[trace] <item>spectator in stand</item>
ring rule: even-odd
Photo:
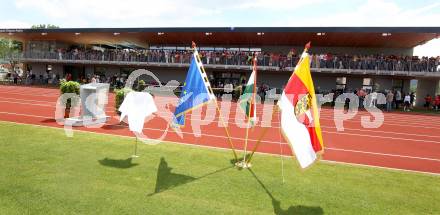
[[[440,72],[440,57],[399,56],[389,55],[354,55],[350,56],[346,54],[320,53],[322,54],[313,54],[311,58],[311,67],[316,68],[345,69],[368,70],[405,71]],[[39,59],[40,58],[66,59],[73,60],[91,60],[114,61],[154,62],[167,63],[189,63],[189,58],[191,51],[187,50],[127,49],[105,49],[101,50],[85,49],[79,49],[75,47],[65,50],[60,49],[51,53],[43,53],[30,51],[23,54],[27,57]],[[247,57],[252,55],[250,51],[232,51],[226,50],[220,51],[216,50],[214,51],[201,51],[200,54],[203,60],[207,64],[246,65],[248,66]],[[294,67],[298,59],[295,50],[291,49],[288,53],[276,53],[262,52],[260,66],[271,66],[283,69],[287,67]]]
[[[404,101],[404,109],[402,110],[406,111],[410,111],[410,96],[409,94],[405,94]]]
[[[387,105],[386,109],[389,113],[392,109],[392,106],[394,98],[394,95],[391,90],[389,90],[386,96],[386,105]]]

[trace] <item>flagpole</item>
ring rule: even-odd
[[[260,144],[262,139],[265,135],[266,134],[269,127],[266,127],[262,134],[260,136],[250,156],[249,157],[248,162],[250,162],[254,154],[258,148]],[[308,42],[305,46],[304,52],[302,53],[307,52],[310,47],[310,42]],[[295,71],[298,66],[303,58],[303,53],[300,58],[297,65],[296,66],[294,70]],[[277,106],[275,110],[279,112],[279,108]],[[279,120],[280,125],[279,129],[281,129],[281,121]],[[272,117],[273,119],[273,114],[275,113],[272,113]]]
[[[224,121],[219,107],[218,104],[217,99],[215,99],[215,101],[216,109],[219,114],[219,118],[224,128],[228,138],[228,142],[230,146],[234,156],[235,160],[238,161],[238,157],[230,135],[229,130]],[[192,46],[193,50],[196,54],[197,58],[198,61],[201,62],[200,56],[199,56],[197,51],[195,42],[192,42]],[[206,72],[203,66],[201,66],[201,68],[206,75]],[[210,92],[214,92],[213,91],[210,85],[209,84],[209,88]]]
[[[283,150],[281,140],[281,129],[279,129],[279,141],[280,151],[281,167],[282,181],[284,185],[285,180],[284,173],[284,165],[283,154]],[[277,117],[278,115],[278,120],[281,124],[280,120],[281,121],[280,117],[280,113],[278,111]]]
[[[254,83],[253,95],[252,96],[251,101],[249,104],[249,109],[247,112],[247,122],[246,133],[244,150],[244,154],[242,163],[237,165],[243,168],[250,168],[251,166],[250,162],[248,161],[246,161],[247,153],[248,140],[249,135],[249,131],[251,124],[251,118],[250,120],[251,115],[251,111],[252,111],[254,107],[256,88],[256,83]],[[253,73],[255,70],[254,79],[255,81],[257,77],[256,71],[256,55],[254,53],[254,56],[252,60],[253,64],[253,68],[252,71]],[[256,110],[254,110],[254,115],[256,114]]]
[[[137,133],[136,135],[135,142],[134,151],[134,155],[133,153],[132,158],[136,158],[140,156],[137,155],[137,150],[138,140]]]

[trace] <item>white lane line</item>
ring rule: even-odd
[[[12,95],[27,96],[36,96],[41,97],[56,98],[59,96],[59,92],[58,94],[49,94],[38,92],[37,96],[36,94],[29,93],[31,94],[14,93],[9,92],[5,94]],[[0,93],[4,93],[5,92],[0,92]]]
[[[410,139],[408,138],[393,137],[381,136],[374,135],[356,134],[344,132],[339,132],[325,131],[321,131],[324,133],[336,134],[343,135],[351,135],[367,137],[379,138],[384,139],[401,140],[408,141],[427,142],[439,144],[440,142],[431,140]],[[46,105],[32,104],[26,103],[12,102],[4,101],[0,101],[0,103],[4,103],[21,104],[32,105],[37,106],[50,107],[52,106]],[[281,128],[278,126],[272,126],[272,128]],[[5,114],[11,112],[0,112]],[[213,120],[213,122],[218,122],[218,120]],[[17,113],[12,113],[15,114],[19,114]],[[28,116],[32,116],[30,115],[25,115]],[[199,120],[197,121],[201,121],[203,120]],[[230,122],[229,119],[228,122]],[[335,128],[337,127],[332,127]]]
[[[1,97],[0,95],[0,101],[2,100],[6,100],[21,101],[25,103],[28,102],[34,102],[49,103],[55,104],[57,102],[55,101],[50,101],[38,100],[22,99],[17,98]]]
[[[336,150],[348,152],[352,152],[369,154],[385,156],[399,157],[403,158],[420,159],[425,160],[436,161],[440,162],[440,159],[430,158],[417,157],[413,156],[403,155],[391,154],[374,152],[355,150],[345,149],[330,147],[325,147],[325,150]],[[24,114],[20,114],[5,112],[0,112],[0,114],[7,114],[24,116],[41,118],[50,119],[50,118],[43,116]],[[289,145],[286,142],[268,141],[263,140],[262,143],[270,144],[283,145]],[[216,135],[208,134],[202,134],[203,136],[208,137],[212,137],[216,138],[227,139],[227,137],[225,136]],[[145,128],[142,130],[163,131],[165,131],[163,129],[151,128]],[[128,126],[122,125],[117,125],[105,123],[109,126],[114,126],[128,128]],[[231,137],[231,139],[242,141],[246,140],[244,138],[236,137]],[[194,135],[194,133],[192,132],[182,132],[182,133],[190,135]],[[250,141],[255,142],[257,141],[254,139],[249,139]]]
[[[440,144],[440,142],[438,141],[425,140],[413,139],[405,138],[393,137],[379,136],[373,135],[369,135],[354,133],[345,133],[325,131],[321,131],[324,133],[335,134],[343,135],[358,136],[365,137],[376,138],[387,139],[398,140],[409,141],[422,142],[426,143],[427,142],[436,144]]]
[[[2,103],[17,104],[24,105],[29,106],[27,105],[35,106],[48,107],[55,108],[54,105],[47,105],[43,104],[29,103],[18,102],[8,101],[0,100],[0,103]]]
[[[385,119],[384,125],[398,126],[403,127],[410,127],[417,128],[421,126],[431,129],[439,129],[440,131],[440,125],[439,127],[435,127],[427,126],[426,122],[427,122],[427,120],[418,121],[414,120],[409,120],[407,116],[406,119],[407,119],[404,124],[400,124],[386,123],[388,122],[388,118]],[[348,120],[347,123],[359,123],[359,119],[355,118],[355,119]],[[321,117],[322,120],[334,120],[334,118],[332,117]],[[430,120],[428,120],[428,122],[430,122],[434,123],[433,126],[437,125],[436,124],[432,119]],[[235,105],[235,108],[237,104],[233,103],[232,105],[232,109]],[[325,109],[320,109],[322,110],[326,110],[326,112],[331,112],[331,110],[329,111]],[[28,104],[24,103],[22,104],[31,105],[35,105],[33,104]],[[369,115],[365,113],[365,116],[369,116]],[[418,118],[420,117],[418,116],[413,116]],[[421,122],[422,123],[417,123],[417,122]],[[394,121],[392,122],[396,122],[398,121]],[[274,122],[272,123],[276,123],[278,122]],[[34,101],[36,100],[31,100]],[[38,105],[41,106],[43,105]],[[432,124],[427,124],[430,125]]]
[[[31,92],[31,93],[32,94],[27,93],[20,95],[27,95],[36,96],[32,92],[36,92],[39,94],[45,94],[41,92],[43,91],[47,91],[51,93],[52,95],[57,96],[59,95],[59,91],[58,89],[48,88],[25,87],[15,86],[0,86],[0,93],[6,93],[11,92],[15,94],[19,94],[21,92]],[[436,115],[416,115],[410,114],[390,113],[385,113],[389,116],[391,116],[407,120],[408,118],[406,117],[414,117],[418,120],[420,116],[427,117],[432,117],[432,116],[436,117]],[[333,109],[323,108],[321,112],[322,113],[327,114],[331,114],[332,110]],[[369,116],[369,114],[365,112],[359,112],[358,114]],[[1,90],[3,88],[11,88],[15,90],[7,90],[5,91]]]
[[[52,118],[45,116],[34,115],[28,114],[15,113],[7,112],[0,112],[0,114],[14,115],[18,116],[22,116],[47,119],[52,119]],[[271,141],[265,140],[260,141],[263,143],[281,144],[284,145],[288,145],[288,144],[284,142]],[[227,136],[214,135],[210,134],[201,134],[204,136],[209,137],[213,137],[218,138],[227,139]],[[164,129],[151,128],[147,127],[145,129],[145,126],[143,130],[149,131],[147,130],[158,131],[164,131]],[[128,128],[128,126],[122,125],[113,124],[105,123],[105,125],[110,126],[114,126]],[[245,140],[245,138],[235,137],[231,136],[231,140],[232,139],[243,141]],[[182,131],[183,134],[186,134],[195,136],[193,132],[190,132]],[[249,138],[248,140],[252,142],[256,142],[258,140]]]
[[[440,177],[440,173],[427,172],[423,171],[412,170],[397,168],[386,167],[371,165],[356,163],[351,163],[339,161],[335,161],[331,160],[321,159],[322,162],[327,163],[332,163],[340,165],[355,166],[362,167],[375,168],[387,170],[392,171],[396,171],[413,173],[420,174],[430,175],[438,177]]]
[[[440,130],[440,126],[436,127],[426,126],[426,123],[422,124],[409,123],[401,124],[392,124],[384,122],[382,126],[386,125],[393,126],[405,127],[420,128],[421,125],[424,128]],[[4,101],[0,100],[0,102],[7,103],[19,104],[26,105],[31,105],[35,106],[48,107],[55,108],[55,105],[46,105],[31,103],[18,102],[14,102]],[[229,117],[229,119],[227,119],[228,123],[235,123],[235,117]],[[273,122],[274,121],[271,122],[274,128],[279,128],[279,122]],[[319,119],[323,120],[332,121],[335,119],[322,117]],[[107,112],[116,112],[110,107],[106,107]],[[214,117],[216,118],[211,122],[215,123],[219,123],[218,117]],[[192,115],[200,117],[204,116],[199,114],[195,115],[191,113],[187,115],[189,116],[193,116]],[[348,121],[345,123],[360,123],[357,121]],[[197,120],[200,121],[204,121],[202,120]],[[36,100],[31,100],[34,101]],[[335,128],[337,127],[332,127]]]
[[[369,132],[378,133],[389,134],[398,135],[413,136],[422,137],[435,138],[439,138],[440,140],[440,136],[427,135],[421,134],[408,133],[394,132],[384,131],[377,129],[362,129],[348,128],[344,128],[345,130],[352,131]],[[325,126],[321,125],[321,128],[336,129],[336,127],[332,126]],[[342,133],[344,132],[339,132]]]
[[[403,124],[396,124],[394,123],[398,123],[401,121],[390,120],[386,117],[383,125],[387,125],[405,127],[418,127],[422,126],[426,128],[435,129],[440,129],[440,124],[435,123],[432,119],[428,120],[423,120],[425,119],[419,120],[405,120]],[[346,120],[346,123],[359,123],[360,118],[353,118],[355,119]],[[320,119],[325,120],[332,121],[336,118],[330,117],[322,117],[321,115]],[[27,105],[33,105],[33,102],[32,104],[24,103],[22,104]],[[439,125],[439,127],[433,127],[431,126],[436,126]],[[35,100],[28,100],[31,101],[37,101]],[[48,102],[46,101],[39,101],[42,102]],[[27,101],[24,98],[23,101]],[[108,107],[106,108],[110,109],[112,108]],[[257,113],[263,113],[262,111]],[[202,116],[199,113],[198,116]],[[7,99],[12,99],[10,98],[4,98]],[[387,123],[390,121],[392,123]],[[278,122],[274,122],[272,123],[276,123]],[[428,124],[426,123],[429,122]]]
[[[336,148],[332,148],[328,147],[324,149],[326,150],[330,150],[347,152],[358,153],[374,155],[385,156],[395,157],[404,158],[414,159],[423,160],[427,160],[431,161],[440,162],[440,159],[430,158],[422,157],[410,156],[393,154],[385,153],[372,152],[355,150],[344,149]]]

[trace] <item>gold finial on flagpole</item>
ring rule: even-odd
[[[258,55],[255,51],[252,58],[253,67],[256,67],[257,59],[257,55]]]
[[[305,51],[309,51],[307,50],[310,49],[311,45],[311,41],[309,41],[305,46]]]

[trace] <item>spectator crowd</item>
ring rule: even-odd
[[[311,53],[311,68],[332,69],[371,70],[400,71],[440,72],[440,56],[436,57],[401,56],[380,54],[372,55],[356,55],[323,53],[321,54]],[[24,57],[31,58],[35,58],[67,60],[117,61],[130,62],[172,63],[175,64],[189,63],[191,55],[191,50],[145,49],[83,49],[75,48],[68,50],[59,50],[56,52],[25,52]],[[250,65],[254,52],[246,51],[232,51],[228,50],[218,51],[210,51],[200,50],[200,54],[202,61],[206,64],[235,65]],[[294,67],[299,59],[299,55],[293,49],[286,54],[265,52],[258,52],[257,55],[259,66],[266,66],[275,67],[282,70],[289,67]]]
[[[401,71],[440,72],[439,57],[396,56],[379,54],[373,55],[322,54],[310,53],[311,68],[333,69],[372,70]],[[55,52],[25,52],[23,57],[32,58],[54,59],[63,60],[83,60],[104,61],[145,62],[175,64],[189,63],[191,56],[191,50],[143,49],[84,49],[74,48],[69,50],[59,50]],[[344,93],[354,93],[359,99],[360,108],[365,108],[364,104],[368,106],[376,106],[387,111],[398,109],[409,111],[413,108],[415,97],[414,93],[403,93],[397,90],[387,90],[383,92],[368,92],[362,89],[350,90],[335,90],[329,91],[333,96],[332,105],[340,101],[348,106],[349,100],[337,101],[338,96]],[[250,66],[252,57],[256,52],[243,51],[212,51],[200,50],[199,53],[202,60],[205,64],[236,65]],[[257,52],[259,66],[266,66],[284,69],[295,66],[300,57],[293,49],[286,54],[263,52]],[[21,74],[13,74],[14,84],[20,79],[27,84],[51,84],[55,85],[59,83],[60,77],[70,81],[73,77],[68,73],[64,78],[50,71],[39,75],[34,75],[31,69]],[[102,74],[78,78],[81,83],[108,83],[115,88],[120,88],[124,86],[127,77],[126,73],[109,76]],[[234,99],[238,99],[245,84],[244,79],[236,83],[223,82],[210,77],[211,82],[214,89],[222,89],[229,84]],[[425,108],[430,109],[440,110],[440,95],[433,96],[425,95]],[[271,89],[268,84],[264,83],[258,89],[258,93],[264,102],[266,96],[266,92]],[[385,95],[385,104],[381,105],[377,101],[379,93]],[[214,91],[219,98],[223,94],[222,90]],[[147,85],[156,85],[159,83],[147,83]],[[370,99],[364,103],[366,98]],[[372,96],[367,97],[368,93]]]

